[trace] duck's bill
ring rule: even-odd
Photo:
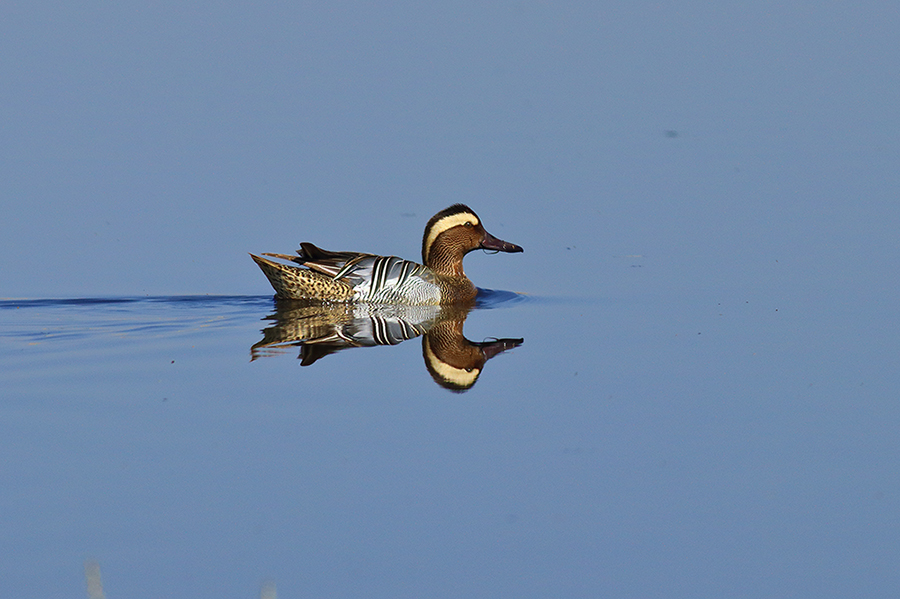
[[[481,243],[481,249],[493,250],[510,253],[523,252],[523,248],[519,246],[496,238],[485,231],[485,235]]]

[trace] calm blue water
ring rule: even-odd
[[[770,304],[748,295],[706,301],[672,295],[662,310],[656,297],[594,301],[536,298],[492,303],[467,315],[466,338],[519,337],[524,343],[489,360],[473,388],[460,395],[435,384],[425,367],[419,338],[392,346],[344,350],[301,368],[296,347],[250,359],[276,308],[269,297],[157,297],[110,299],[5,301],[0,304],[3,481],[2,580],[22,597],[77,596],[85,559],[99,563],[107,596],[254,596],[265,582],[287,596],[737,596],[886,596],[897,584],[898,497],[896,373],[880,370],[876,333],[821,326],[789,301]]]
[[[411,3],[137,3],[4,3],[0,12],[0,462],[0,598],[98,597],[97,572],[108,599],[175,597],[684,597],[900,597],[900,329],[897,233],[900,228],[900,12],[887,2],[754,4],[721,2]],[[317,314],[278,306],[248,252],[292,252],[304,240],[329,248],[418,258],[423,227],[432,214],[459,201],[472,206],[492,235],[524,247],[524,254],[469,255],[465,269],[476,285],[497,289],[468,314]],[[297,344],[306,333],[337,327],[361,346],[367,330],[391,330],[395,346],[308,349]]]

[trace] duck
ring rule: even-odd
[[[463,304],[473,302],[479,291],[463,272],[463,257],[475,249],[509,253],[524,252],[522,247],[499,239],[487,232],[475,212],[465,204],[455,204],[434,215],[426,225],[422,242],[422,264],[394,256],[383,256],[366,253],[326,251],[309,242],[302,242],[296,256],[272,253],[250,254],[274,288],[276,299],[301,300],[342,303],[347,302],[365,302],[381,304],[434,305]],[[267,258],[275,258],[288,263],[276,262]]]

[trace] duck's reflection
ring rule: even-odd
[[[524,339],[496,339],[480,342],[472,342],[463,336],[463,325],[472,306],[417,306],[313,303],[296,300],[276,300],[276,312],[266,317],[272,324],[263,330],[263,338],[251,347],[251,360],[282,353],[286,348],[299,346],[301,365],[308,366],[327,355],[347,348],[397,344],[422,335],[422,350],[426,368],[438,384],[453,391],[466,391],[474,385],[488,360],[501,352],[521,345]]]

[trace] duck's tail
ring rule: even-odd
[[[354,292],[351,286],[341,281],[337,281],[326,275],[296,266],[283,264],[258,256],[250,254],[252,258],[262,270],[276,292],[276,297],[283,299],[301,299],[338,302],[348,301],[353,298]]]

